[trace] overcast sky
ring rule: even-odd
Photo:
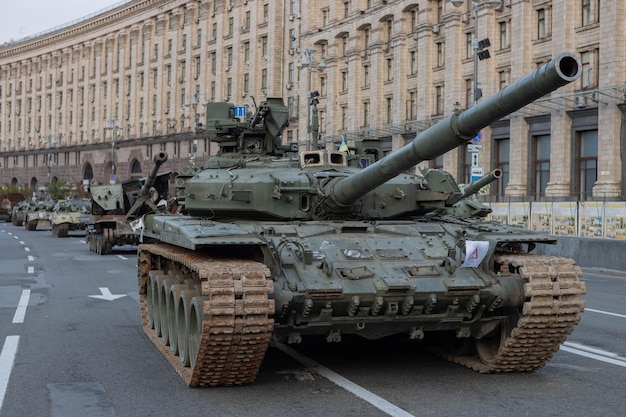
[[[130,0],[0,0],[0,44],[12,40],[16,40],[39,33],[84,17],[111,6],[128,2]]]

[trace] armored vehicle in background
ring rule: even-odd
[[[50,220],[52,227],[52,235],[59,237],[67,237],[70,231],[85,230],[87,222],[92,218],[88,215],[91,211],[91,200],[82,198],[74,197],[58,201],[55,205],[50,216]]]
[[[11,216],[11,221],[14,226],[23,226],[24,214],[29,207],[31,203],[31,200],[22,200],[12,207]]]
[[[12,216],[13,208],[20,202],[25,200],[24,196],[21,193],[10,192],[0,195],[0,220],[8,221],[12,221]]]
[[[90,188],[92,204],[91,209],[91,215],[86,228],[86,238],[91,251],[102,255],[109,254],[114,246],[135,245],[139,243],[140,235],[133,230],[131,222],[140,218],[147,213],[162,213],[166,211],[169,189],[169,179],[171,175],[169,172],[158,174],[158,168],[169,159],[166,152],[160,152],[154,156],[154,166],[147,178],[125,180],[119,184],[94,186]]]
[[[38,200],[36,201],[31,201],[27,209],[23,213],[24,225],[26,230],[30,231],[34,231],[42,227],[51,227],[52,225],[50,218],[51,213],[55,203],[55,200]]]
[[[457,112],[421,133],[409,144],[381,159],[364,147],[354,155],[314,148],[296,153],[296,146],[282,144],[279,136],[288,123],[288,110],[280,99],[266,99],[245,122],[235,117],[232,103],[208,103],[206,131],[221,149],[199,169],[192,169],[176,179],[177,194],[184,199],[183,215],[145,214],[139,231],[144,242],[138,246],[138,279],[141,311],[146,334],[189,386],[217,386],[247,384],[255,379],[269,343],[301,343],[312,337],[323,337],[329,342],[340,342],[343,335],[359,335],[368,340],[403,334],[409,339],[438,342],[438,355],[481,372],[532,371],[544,366],[572,330],[584,308],[581,272],[572,260],[531,254],[537,244],[555,244],[555,238],[518,227],[485,222],[482,216],[489,210],[475,200],[473,209],[461,207],[477,188],[499,177],[498,171],[463,192],[448,172],[428,171],[422,176],[411,172],[416,165],[469,142],[480,130],[580,76],[581,64],[574,55],[564,54],[466,111]]]

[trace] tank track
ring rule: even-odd
[[[212,258],[205,254],[163,244],[143,244],[138,247],[139,267],[139,289],[142,320],[145,333],[184,381],[190,387],[206,387],[239,385],[251,383],[255,380],[271,338],[273,328],[274,300],[268,297],[273,291],[273,283],[270,279],[270,271],[264,264],[248,260]],[[201,291],[194,295],[202,299],[203,316],[197,354],[192,367],[183,365],[179,356],[172,352],[155,331],[148,318],[147,288],[152,259],[160,258],[159,265],[169,264],[177,268],[176,273],[182,273],[187,277],[199,278]]]
[[[491,360],[485,362],[477,356],[469,356],[442,354],[446,359],[482,373],[523,372],[531,372],[544,366],[558,349],[580,320],[579,314],[584,310],[585,303],[579,297],[586,293],[585,283],[578,280],[583,275],[579,267],[575,265],[573,260],[559,257],[517,254],[502,254],[495,257],[495,262],[501,265],[501,272],[503,276],[519,273],[524,281],[525,302],[519,313],[519,320],[513,324],[510,335],[501,343]]]

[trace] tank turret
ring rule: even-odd
[[[280,99],[269,99],[263,102],[245,124],[234,117],[234,106],[230,103],[211,103],[207,109],[207,131],[220,146],[218,155],[209,159],[202,170],[182,181],[177,181],[178,192],[187,214],[215,218],[269,218],[295,220],[410,218],[453,205],[458,192],[454,179],[448,175],[449,189],[436,188],[422,177],[409,172],[418,163],[435,158],[457,147],[468,143],[482,129],[537,99],[577,78],[580,72],[580,64],[575,56],[564,54],[558,56],[541,68],[467,110],[455,113],[421,133],[411,143],[383,158],[375,147],[355,146],[367,153],[349,156],[344,152],[315,149],[300,152],[299,161],[286,156],[298,148],[293,145],[280,145],[280,133],[288,125],[287,110]]]

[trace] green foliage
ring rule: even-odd
[[[70,189],[64,180],[60,179],[57,179],[50,184],[48,191],[50,198],[54,200],[60,200],[64,199],[70,195]]]
[[[25,186],[21,186],[12,185],[8,186],[4,186],[0,187],[0,196],[2,196],[12,194],[20,194],[25,198],[23,199],[28,199],[30,198],[32,194],[31,190],[27,187]]]

